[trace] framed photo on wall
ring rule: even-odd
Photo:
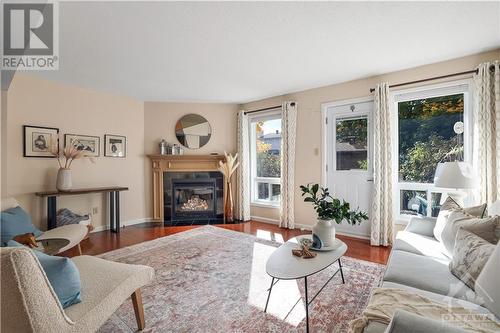
[[[104,152],[104,156],[111,157],[126,157],[126,137],[124,136],[105,134],[104,139],[105,137]]]
[[[65,143],[64,147],[71,145],[75,146],[78,150],[82,150],[86,151],[89,157],[100,157],[100,137],[96,136],[83,135],[75,134],[65,134],[64,139],[65,137]]]
[[[23,157],[34,157],[53,158],[57,157],[50,152],[51,145],[57,145],[57,149],[59,146],[59,137],[58,139],[59,130],[58,128],[42,127],[38,126],[24,125],[23,128]]]

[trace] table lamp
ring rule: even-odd
[[[434,181],[434,185],[439,188],[454,189],[454,191],[448,191],[447,194],[460,205],[463,206],[464,199],[468,194],[463,190],[476,188],[476,178],[470,164],[463,162],[454,161],[452,162],[448,162],[438,163],[435,174]],[[444,202],[446,196],[442,196],[441,201]]]

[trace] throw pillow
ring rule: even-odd
[[[51,256],[37,250],[33,250],[33,252],[38,259],[51,285],[63,308],[67,308],[71,305],[76,304],[81,302],[81,286],[80,275],[78,269],[71,259],[65,257]],[[18,247],[23,245],[12,240],[10,240],[6,245],[10,247]]]
[[[495,248],[493,253],[490,257],[476,280],[475,287],[476,295],[481,299],[485,307],[493,313],[500,319],[500,290],[499,285],[500,259],[500,243],[498,243]]]
[[[28,233],[33,233],[35,237],[39,237],[43,233],[35,227],[32,223],[31,219],[28,213],[19,206],[5,210],[0,213],[0,238],[1,246],[5,246],[7,242],[17,235]]]
[[[447,224],[446,224],[441,236],[442,238],[442,245],[443,253],[452,259],[454,250],[457,233],[459,228],[462,227],[491,243],[496,244],[498,240],[495,232],[497,227],[500,222],[500,218],[499,216],[480,218],[467,214],[460,210],[455,210],[450,213]]]
[[[471,232],[460,227],[457,233],[455,245],[453,252],[453,258],[449,265],[449,268],[452,274],[458,278],[473,290],[475,289],[475,283],[482,270],[495,248],[495,245],[492,244]]]
[[[442,242],[442,233],[449,219],[450,213],[454,210],[461,209],[465,213],[478,217],[484,217],[486,212],[487,205],[485,204],[480,205],[467,208],[461,208],[456,201],[451,198],[452,197],[447,197],[445,201],[442,205],[439,212],[434,229],[434,236],[438,241]]]

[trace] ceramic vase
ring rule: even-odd
[[[70,190],[72,187],[72,177],[71,170],[67,168],[60,168],[58,171],[57,177],[56,188],[61,191]]]
[[[226,195],[225,216],[225,221],[230,223],[234,222],[233,204],[232,187],[230,182],[227,182],[226,187],[227,188]]]
[[[318,219],[316,224],[312,227],[313,239],[313,247],[319,249],[327,247],[333,246],[335,241],[335,225],[333,220],[326,220]]]

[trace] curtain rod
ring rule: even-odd
[[[278,106],[276,106],[264,108],[251,111],[248,111],[244,112],[245,115],[248,114],[260,112],[274,109],[281,108],[282,106],[280,105]]]
[[[391,88],[408,85],[413,84],[430,81],[447,78],[451,77],[464,75],[469,74],[478,73],[478,69],[474,70],[472,70],[461,72],[445,75],[428,78],[424,79],[406,82],[392,85],[388,87]],[[370,91],[371,93],[375,91],[375,88],[371,88]]]

